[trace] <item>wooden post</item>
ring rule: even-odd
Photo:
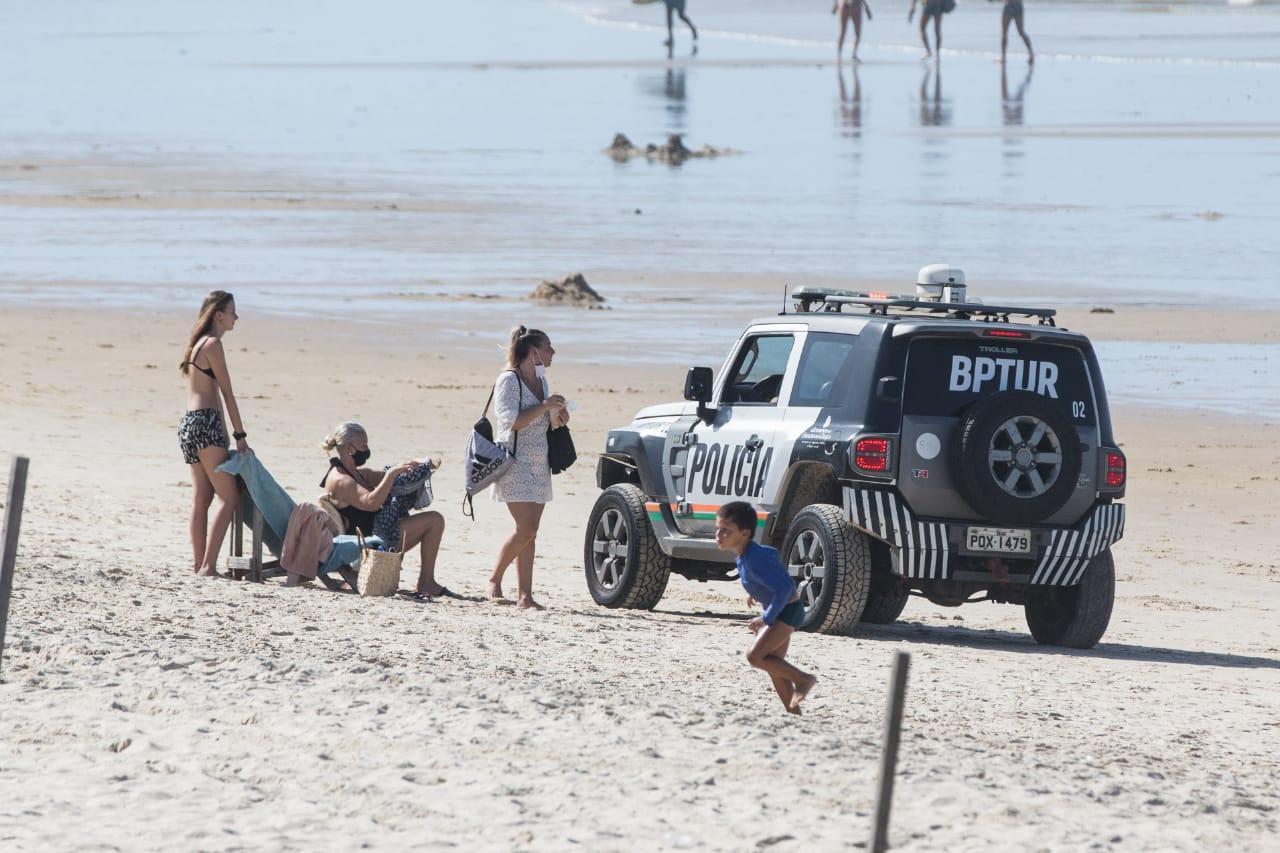
[[[871,853],[883,853],[889,848],[888,831],[891,804],[898,749],[900,741],[901,727],[910,654],[899,650],[895,656],[891,678],[877,796],[870,846]]]
[[[259,507],[255,504],[251,510],[252,554],[249,579],[254,582],[262,583],[264,578],[263,565],[263,545],[264,517]]]
[[[25,457],[17,456],[12,459],[8,496],[6,503],[2,536],[3,549],[0,553],[0,664],[3,659],[4,642],[13,581],[29,460]]]

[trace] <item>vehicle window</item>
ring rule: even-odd
[[[918,338],[911,342],[907,363],[903,410],[905,415],[957,416],[979,399],[1003,392],[1020,391],[1038,394],[1067,412],[1077,426],[1097,424],[1091,383],[1082,352],[1073,346],[1042,342],[1007,340],[1002,341],[937,338]]]
[[[849,367],[856,339],[849,335],[822,333],[810,333],[800,360],[795,383],[790,400],[790,406],[822,406],[843,404],[847,400],[851,374]]]
[[[751,338],[741,351],[724,392],[724,402],[729,403],[763,405],[777,405],[779,394],[794,341],[793,335],[762,335]]]

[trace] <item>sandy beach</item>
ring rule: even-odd
[[[1074,653],[1034,645],[1015,606],[976,605],[950,611],[915,599],[899,624],[846,638],[802,634],[792,654],[823,679],[803,719],[780,714],[763,678],[744,662],[746,609],[739,589],[674,579],[656,612],[607,611],[592,604],[581,573],[582,526],[595,495],[593,457],[607,429],[641,406],[676,396],[680,372],[667,366],[590,367],[590,355],[562,347],[553,385],[579,403],[574,427],[584,459],[561,479],[545,522],[536,583],[549,610],[536,615],[464,600],[430,604],[192,578],[184,527],[190,491],[173,436],[181,385],[174,364],[187,318],[168,311],[140,315],[10,310],[0,320],[0,435],[34,460],[0,698],[7,730],[0,772],[0,839],[8,849],[600,849],[841,849],[866,843],[890,653],[902,647],[914,654],[894,816],[895,849],[1266,850],[1276,842],[1280,737],[1273,712],[1280,695],[1275,503],[1280,497],[1280,426],[1116,406],[1116,428],[1131,462],[1130,532],[1117,549],[1118,597],[1111,628],[1095,651]],[[499,507],[482,500],[474,524],[460,515],[457,461],[496,366],[419,348],[398,359],[387,352],[416,340],[411,333],[377,339],[341,324],[255,318],[245,306],[228,347],[254,449],[296,498],[312,497],[325,461],[316,444],[336,420],[355,417],[369,426],[376,462],[434,450],[446,455],[436,505],[449,519],[439,576],[462,594],[481,594],[496,540],[508,526]]]

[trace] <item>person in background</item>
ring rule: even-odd
[[[869,21],[873,17],[867,0],[836,0],[832,8],[832,14],[839,14],[839,32],[837,50],[837,56],[838,62],[842,61],[842,49],[849,23],[852,22],[854,31],[854,42],[852,56],[852,61],[856,63],[860,62],[857,54],[860,43],[862,24],[862,16],[864,8]]]
[[[1028,64],[1034,64],[1035,58],[1031,43],[1024,27],[1024,9],[1023,0],[1004,0],[1002,15],[1001,64],[1005,64],[1007,53],[1008,33],[1011,22],[1016,24],[1017,30],[1027,48],[1028,56]]]
[[[686,0],[664,0],[666,11],[666,18],[668,37],[664,44],[668,47],[673,47],[674,43],[673,34],[673,15],[677,15],[689,28],[692,34],[692,39],[696,42],[698,38],[697,30],[692,22],[686,15]]]
[[[920,35],[926,51],[923,59],[927,59],[932,56],[935,60],[940,59],[940,52],[942,44],[941,29],[942,16],[954,10],[957,0],[924,0],[920,25]],[[932,19],[934,23],[935,39],[934,48],[931,52],[927,32],[928,22]],[[912,0],[907,20],[912,21],[918,0]]]
[[[506,570],[514,560],[517,568],[517,606],[523,609],[544,609],[533,599],[532,582],[537,535],[545,505],[552,500],[552,477],[548,456],[548,430],[568,422],[565,398],[549,393],[544,374],[556,353],[548,336],[540,330],[518,326],[512,331],[507,354],[507,368],[497,379],[494,390],[496,440],[514,447],[515,462],[493,486],[493,500],[505,503],[516,525],[515,531],[502,545],[489,581],[488,597],[495,602],[506,602],[502,589],[502,581]]]
[[[233,329],[238,318],[233,294],[216,289],[205,297],[179,366],[187,382],[187,410],[181,419],[177,431],[180,446],[191,473],[194,492],[189,525],[196,575],[215,578],[218,555],[239,500],[238,488],[234,477],[215,469],[229,457],[229,444],[223,413],[223,404],[233,427],[237,450],[242,453],[251,453],[234,393],[221,338]],[[207,514],[216,496],[220,502],[210,523]]]

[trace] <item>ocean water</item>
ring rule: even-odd
[[[941,62],[923,63],[905,2],[873,2],[859,67],[834,65],[835,21],[822,1],[689,0],[689,13],[703,33],[696,53],[682,28],[668,58],[661,7],[616,0],[415,0],[166,3],[155,0],[53,0],[0,8],[0,299],[132,307],[191,302],[207,288],[227,287],[251,310],[353,316],[373,322],[446,316],[440,334],[463,341],[499,332],[518,315],[557,327],[570,342],[634,342],[660,329],[672,342],[657,349],[674,363],[722,350],[746,316],[773,311],[786,284],[865,281],[910,283],[922,264],[943,260],[967,269],[971,292],[1050,304],[1280,304],[1280,5],[1265,3],[1028,3],[1026,21],[1040,60],[1028,67],[1015,34],[1008,68],[996,64],[1000,5],[966,0],[945,21]],[[540,279],[585,269],[615,310],[586,314],[440,297],[472,293],[518,298]],[[689,145],[728,146],[740,153],[676,167],[643,161],[616,163],[602,153],[616,131],[643,145],[681,132]]]

